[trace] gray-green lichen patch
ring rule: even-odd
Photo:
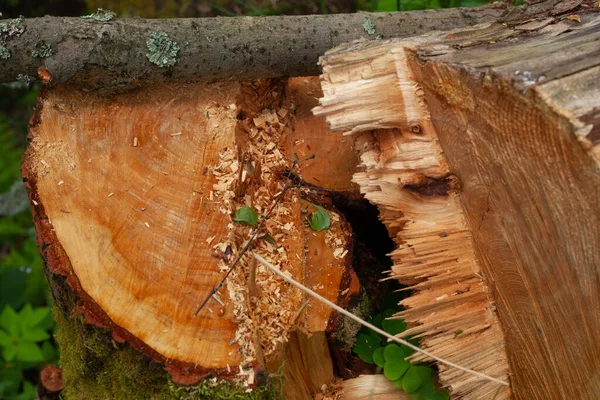
[[[366,33],[370,35],[371,35],[375,34],[376,30],[376,26],[370,19],[366,19],[364,23],[363,22],[363,27]]]
[[[5,22],[0,22],[0,37],[7,38],[5,37],[19,36],[24,32],[25,28],[22,22],[24,18],[23,16],[19,16],[17,19],[9,20]]]
[[[36,78],[26,74],[18,74],[16,78],[16,81],[19,82],[29,85],[30,84],[36,80]]]
[[[5,45],[0,44],[0,59],[5,60],[9,59],[11,57],[11,53],[9,49],[4,46]]]
[[[99,9],[95,12],[91,14],[86,16],[82,16],[82,18],[87,19],[91,19],[102,22],[106,22],[112,20],[116,15],[116,13],[110,10],[105,10],[101,8],[97,8]]]
[[[46,58],[52,56],[53,52],[51,45],[44,42],[41,42],[36,44],[35,49],[31,52],[31,56],[35,58]]]
[[[148,40],[147,41],[147,51],[146,56],[149,61],[161,67],[171,67],[177,63],[177,55],[180,49],[176,43],[170,39],[167,33],[163,31],[158,32],[151,32]]]

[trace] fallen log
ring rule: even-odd
[[[344,55],[356,56],[363,66],[324,89],[323,109],[334,129],[369,132],[343,138],[329,130],[323,118],[308,113],[322,95],[314,78],[238,81],[258,74],[239,59],[214,79],[235,78],[228,82],[181,82],[201,80],[176,66],[165,73],[153,65],[115,79],[120,64],[112,58],[101,68],[68,69],[63,60],[40,70],[47,83],[32,121],[30,144],[23,166],[43,257],[55,300],[66,397],[114,398],[216,394],[228,387],[224,379],[255,389],[248,397],[278,392],[281,384],[285,398],[310,399],[335,377],[326,337],[335,328],[337,316],[244,257],[220,291],[194,318],[194,311],[239,255],[253,229],[235,221],[237,212],[245,204],[263,216],[290,182],[294,183],[254,244],[254,251],[333,302],[344,306],[359,289],[350,264],[353,250],[352,229],[331,203],[331,195],[356,197],[359,189],[380,208],[380,216],[399,247],[391,256],[396,264],[389,277],[413,286],[416,294],[406,299],[404,317],[429,351],[503,380],[510,374],[512,388],[498,391],[498,386],[440,365],[440,379],[456,398],[480,398],[488,396],[526,398],[534,393],[587,396],[597,389],[593,380],[598,345],[589,340],[597,331],[597,261],[589,251],[597,245],[597,163],[597,145],[593,46],[597,24],[592,12],[557,22],[555,18],[523,24],[505,23],[395,41],[377,41],[340,48],[323,58],[345,69]],[[505,96],[534,114],[554,140],[567,140],[558,147],[529,146],[526,151],[498,152],[516,159],[515,165],[544,166],[544,180],[558,184],[549,166],[573,161],[560,175],[565,193],[576,190],[578,207],[567,207],[568,198],[552,199],[553,189],[543,184],[532,198],[518,176],[505,175],[490,146],[513,146],[513,137],[502,130],[513,118]],[[570,357],[564,330],[571,315],[563,305],[569,303],[586,322]],[[332,228],[316,233],[307,224],[315,203],[327,209]],[[556,48],[565,49],[565,56],[544,65],[546,81],[528,64]],[[452,147],[455,132],[472,120],[477,122],[462,147]],[[288,75],[295,59],[264,71],[264,76]],[[552,211],[522,215],[503,198],[524,199],[524,209]],[[555,347],[570,369],[560,375],[550,354]],[[539,286],[547,280],[556,292],[547,296]],[[476,164],[480,153],[460,153],[470,148],[486,154],[483,165]],[[503,224],[507,219],[519,227],[517,237]],[[571,95],[567,85],[577,85],[582,101]],[[576,297],[574,287],[584,288],[587,303]],[[583,372],[573,367],[576,357],[586,360]],[[122,22],[94,23],[109,31]],[[482,111],[474,95],[490,100]],[[565,227],[570,220],[582,221],[576,230]],[[500,123],[484,125],[481,113]],[[536,125],[516,114],[518,124]],[[488,46],[498,51],[491,63]],[[295,167],[294,161],[317,154]],[[568,291],[558,284],[568,280]],[[563,304],[556,316],[551,309]]]
[[[362,164],[354,179],[368,199],[379,206],[380,216],[398,245],[390,277],[411,286],[415,293],[401,302],[407,309],[399,314],[411,326],[403,335],[417,335],[425,348],[442,358],[501,379],[510,377],[511,388],[500,388],[492,382],[483,382],[439,363],[440,379],[456,398],[552,398],[595,398],[600,391],[596,377],[600,366],[600,303],[599,214],[600,183],[599,96],[597,44],[600,21],[597,13],[581,13],[555,24],[550,20],[511,27],[496,25],[442,35],[432,35],[378,43],[366,42],[344,45],[322,56],[324,95],[314,113],[326,116],[331,128],[355,137]]]
[[[114,19],[109,15],[98,14],[93,18],[48,17],[18,20],[4,20],[0,25],[0,46],[6,50],[0,58],[0,82],[11,82],[18,79],[28,81],[35,79],[41,67],[46,71],[44,79],[50,79],[55,83],[78,83],[90,89],[114,91],[131,86],[168,81],[191,82],[318,75],[317,58],[330,48],[360,38],[384,38],[413,36],[436,30],[449,30],[477,24],[505,19],[510,23],[549,14],[558,0],[546,0],[518,7],[508,7],[506,3],[496,3],[483,7],[388,13],[366,13],[331,15],[178,19]],[[373,32],[366,30],[364,25],[368,20],[374,24]],[[573,2],[570,7],[577,7],[580,2]]]

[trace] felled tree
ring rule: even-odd
[[[311,72],[309,57],[277,57],[286,41],[279,35],[271,51],[232,52],[225,69],[216,61],[240,35],[204,53],[194,39],[200,29],[214,30],[216,20],[177,31],[172,21],[147,23],[170,33],[152,36],[167,52],[159,58],[146,54],[147,22],[86,21],[80,27],[62,24],[56,37],[65,38],[55,56],[45,59],[39,74],[48,83],[32,121],[29,149],[23,165],[42,251],[55,300],[67,395],[71,397],[148,398],[213,395],[229,386],[203,377],[235,379],[248,387],[272,386],[283,376],[284,398],[309,398],[335,377],[325,335],[336,326],[336,315],[244,257],[221,289],[194,318],[194,311],[237,258],[251,233],[253,220],[267,213],[284,190],[286,194],[265,223],[253,248],[278,267],[333,301],[344,306],[358,287],[349,263],[352,253],[352,231],[327,197],[331,190],[354,196],[359,189],[380,208],[380,215],[399,246],[392,256],[396,264],[389,277],[413,286],[416,294],[406,299],[404,316],[425,347],[443,357],[501,379],[511,373],[512,388],[500,391],[497,397],[566,394],[582,397],[593,393],[598,347],[591,339],[597,331],[597,264],[594,252],[598,185],[594,128],[594,57],[585,57],[593,48],[596,20],[582,12],[582,37],[564,32],[579,27],[576,17],[554,25],[554,18],[515,27],[497,25],[418,37],[401,42],[373,42],[337,49],[322,60],[327,80],[322,105],[333,129],[367,133],[343,140],[309,112],[322,95],[314,78],[242,81],[244,77],[269,77]],[[495,6],[467,11],[395,14],[377,23],[382,32],[398,28],[402,37],[435,28],[453,28],[499,17],[511,25],[522,18],[568,11],[580,4],[544,2],[519,8]],[[441,381],[458,397],[495,396],[498,386],[439,364]],[[541,83],[530,63],[560,47],[580,61],[568,64],[559,56],[542,65],[564,70]],[[564,333],[571,308],[587,323],[570,354]],[[327,209],[332,227],[316,233],[307,223],[317,204]],[[10,51],[37,38],[34,25],[2,40]],[[282,29],[318,19],[243,20],[245,24]],[[95,61],[65,63],[76,34],[100,38],[74,42]],[[365,35],[362,23],[343,32],[340,17],[325,29],[349,41],[356,30]],[[543,170],[544,184],[530,196],[524,179],[539,173]],[[107,51],[106,44],[121,34],[132,52]],[[517,123],[533,133],[531,142],[509,134]],[[3,69],[13,76],[23,55],[16,52]],[[469,143],[458,147],[452,133],[465,126]],[[578,103],[559,77],[581,85]],[[562,352],[568,372],[558,371],[551,351]],[[578,208],[557,196],[576,191]],[[540,131],[562,144],[545,149]],[[265,70],[247,60],[266,53]],[[192,83],[207,77],[223,80],[232,76],[241,81]],[[567,159],[568,167],[555,176],[547,172]],[[538,85],[527,90],[505,76],[518,77],[524,87],[534,79]],[[556,180],[566,189],[555,192],[544,183]],[[517,109],[537,118],[509,117]],[[550,295],[542,290],[543,281],[556,285]],[[314,153],[316,157],[294,166],[295,152],[300,160]],[[39,64],[22,59],[26,73]],[[514,199],[531,211],[523,218]],[[516,236],[504,226],[507,219],[514,221]],[[588,309],[575,288],[585,288]],[[514,165],[517,174],[505,174],[504,164]],[[495,61],[489,59],[489,42],[497,51]],[[583,370],[574,368],[576,358],[586,360]],[[217,65],[203,76],[198,66]],[[222,31],[235,33],[239,26],[226,25]],[[565,229],[571,221],[579,221],[577,229]],[[566,291],[557,282],[571,282]],[[305,26],[297,33],[311,36]],[[247,396],[262,396],[261,388]],[[518,107],[507,107],[509,97]]]

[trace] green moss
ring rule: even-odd
[[[91,19],[102,22],[106,22],[111,20],[116,16],[115,12],[109,10],[105,10],[101,8],[98,8],[97,11],[91,14],[86,16],[82,16],[82,18],[87,19]]]
[[[343,315],[340,315],[338,325],[335,332],[335,336],[340,344],[340,348],[345,351],[350,352],[356,341],[357,334],[362,327],[362,325],[354,320]],[[358,296],[357,306],[348,309],[351,313],[363,319],[372,313],[369,299],[366,292],[362,289]]]
[[[176,385],[170,382],[168,386],[172,397],[179,400],[223,400],[228,399],[251,400],[277,400],[282,398],[279,392],[281,388],[278,384],[271,381],[264,386],[259,387],[251,392],[246,392],[246,389],[232,383],[224,381],[216,381],[207,379],[194,386],[184,386]]]
[[[178,45],[174,41],[170,40],[168,34],[163,31],[159,32],[151,32],[148,40],[147,41],[147,46],[148,52],[145,54],[149,61],[157,65],[162,68],[167,67],[171,67],[177,63],[177,55],[180,49]]]
[[[0,45],[0,59],[1,59],[5,60],[10,58],[11,57],[11,53],[10,50],[1,44]]]
[[[269,379],[265,385],[247,393],[246,389],[229,382],[206,379],[196,385],[190,386],[175,385],[163,367],[137,351],[127,344],[118,344],[113,341],[109,330],[86,324],[80,314],[70,312],[74,303],[71,299],[61,295],[54,304],[54,316],[59,327],[56,337],[60,350],[60,359],[65,387],[62,395],[65,400],[71,399],[166,400],[176,400],[209,399],[272,400],[280,399],[279,386]],[[54,278],[50,278],[54,280],[53,285],[65,286]]]
[[[35,58],[45,58],[49,57],[53,55],[53,50],[50,44],[48,44],[44,42],[41,42],[36,44],[35,49],[31,51],[31,56]]]
[[[108,330],[95,327],[85,324],[82,317],[78,314],[74,314],[67,318],[59,311],[55,310],[54,315],[59,327],[56,337],[61,353],[60,359],[65,385],[63,395],[65,399],[97,398],[110,399],[171,399],[176,397],[171,396],[167,385],[170,380],[166,371],[159,365],[138,352],[126,344],[122,345],[116,344],[112,339]]]

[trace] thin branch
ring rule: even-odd
[[[286,275],[259,255],[253,252],[253,257],[275,274],[306,293],[344,315],[384,336],[390,340],[394,341],[408,347],[441,363],[479,377],[499,384],[508,386],[507,382],[461,366],[437,356],[412,344],[409,342],[391,335],[379,328],[365,321],[337,305]]]
[[[196,310],[193,315],[195,318],[198,314],[208,302],[222,286],[225,281],[235,268],[243,256],[248,250],[262,227],[266,221],[283,198],[288,190],[296,185],[290,183],[292,173],[296,166],[302,162],[315,158],[315,153],[305,158],[300,160],[296,154],[294,154],[295,159],[291,167],[286,180],[286,184],[267,213],[261,217],[261,219],[259,223],[229,269],[217,285],[213,287],[207,296]]]

